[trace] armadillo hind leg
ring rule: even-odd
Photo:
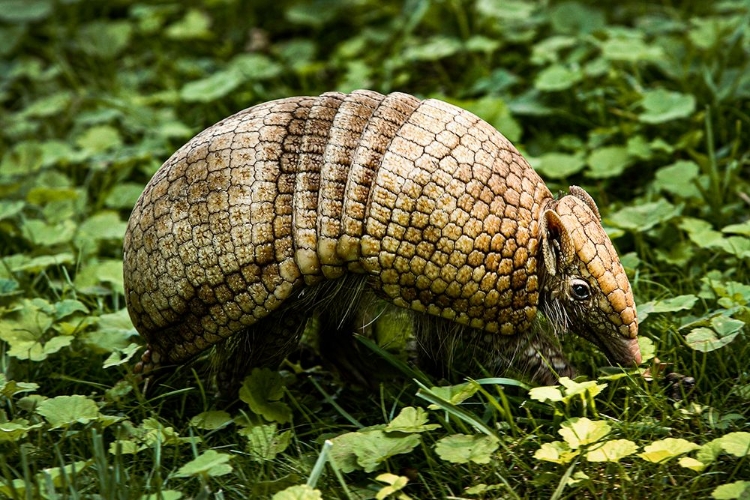
[[[245,377],[256,367],[265,367],[276,369],[287,356],[296,349],[310,314],[310,312],[287,307],[249,327],[244,331],[216,345],[211,357],[213,372],[215,370],[219,396],[230,399],[235,397]]]
[[[390,328],[384,317],[395,314],[400,315],[402,310],[375,296],[372,290],[364,290],[362,295],[354,306],[354,310],[346,314],[330,309],[321,309],[318,313],[318,346],[320,354],[327,364],[334,367],[342,379],[375,390],[381,382],[392,380],[400,375],[383,357],[376,355],[355,337],[362,336],[396,355],[400,353],[401,342],[408,334],[402,330],[395,332]],[[380,327],[388,331],[383,332]]]

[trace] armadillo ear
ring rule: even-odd
[[[570,234],[557,213],[552,208],[544,211],[541,230],[542,238],[542,250],[545,267],[550,274],[554,276],[560,269],[565,267],[571,263],[574,257],[574,246]]]
[[[569,194],[583,201],[592,211],[595,215],[598,220],[601,221],[601,216],[597,206],[594,200],[584,189],[577,186],[569,186]]]
[[[554,248],[550,241],[551,241],[547,221],[546,214],[541,218],[540,233],[544,266],[546,270],[551,276],[555,276],[557,274],[556,263],[556,258]],[[545,212],[551,212],[551,210],[546,210]]]

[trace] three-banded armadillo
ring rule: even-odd
[[[278,363],[295,346],[305,319],[316,311],[343,310],[332,323],[341,328],[364,288],[413,313],[420,343],[439,347],[464,338],[481,364],[495,371],[509,362],[530,365],[538,380],[550,382],[571,372],[556,345],[535,326],[538,307],[556,332],[573,331],[596,344],[612,361],[626,366],[640,363],[635,306],[628,278],[604,229],[594,200],[582,189],[572,185],[569,194],[557,200],[505,136],[469,112],[437,100],[421,100],[399,92],[384,96],[370,90],[277,100],[246,109],[204,130],[169,158],[151,180],[132,211],[124,243],[124,278],[127,305],[134,325],[149,345],[135,371],[148,372],[159,366],[180,364],[216,344],[238,376],[247,366]]]

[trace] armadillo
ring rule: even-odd
[[[572,371],[556,343],[540,333],[542,322],[555,334],[573,331],[598,346],[610,362],[632,367],[642,362],[637,340],[638,323],[631,286],[612,243],[602,227],[596,203],[582,188],[571,186],[567,195],[555,198],[540,177],[502,134],[473,114],[442,101],[362,90],[347,94],[331,92],[315,97],[291,97],[253,106],[223,120],[201,132],[170,157],[150,180],[130,215],[123,249],[125,298],[133,324],[148,344],[135,372],[149,373],[157,368],[182,364],[212,347],[225,352],[224,363],[241,367],[278,363],[296,346],[306,318],[327,308],[343,311],[334,322],[340,326],[364,290],[410,312],[423,347],[453,345],[456,338],[471,346],[478,362],[494,370],[511,363],[523,363],[534,369],[533,379],[549,382]]]

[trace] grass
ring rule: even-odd
[[[12,498],[431,498],[744,498],[750,490],[750,345],[747,324],[750,320],[750,171],[746,144],[750,144],[749,4],[741,0],[701,3],[623,1],[613,10],[585,1],[258,1],[216,0],[200,2],[0,0],[0,14],[0,378],[0,496]],[[405,374],[370,391],[344,381],[309,351],[283,364],[281,372],[259,371],[246,380],[241,401],[222,409],[201,375],[186,366],[146,393],[131,371],[142,348],[123,306],[121,241],[130,209],[151,175],[171,153],[202,129],[240,109],[275,98],[359,88],[441,98],[475,112],[513,140],[555,193],[580,184],[595,197],[634,286],[649,377],[601,371],[602,357],[592,348],[568,336],[565,348],[585,376],[553,388],[529,388],[514,379],[483,379],[441,389],[392,355],[374,348]]]

